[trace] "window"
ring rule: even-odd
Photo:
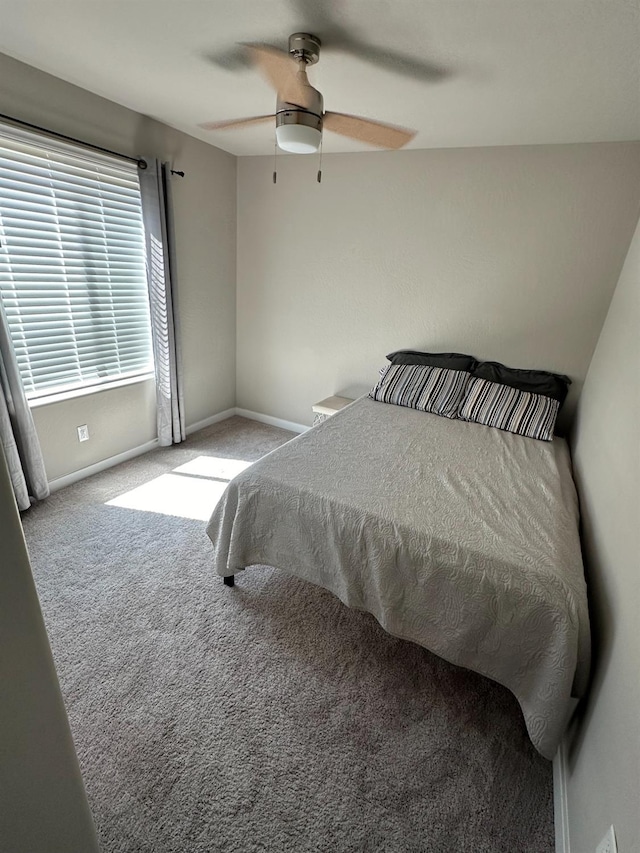
[[[31,400],[78,389],[94,390],[108,383],[149,374],[153,369],[148,295],[145,268],[145,245],[137,165],[9,129],[0,128],[0,292],[27,397]]]

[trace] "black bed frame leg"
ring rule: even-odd
[[[233,587],[235,583],[235,579],[234,575],[229,575],[231,576],[224,576],[223,579],[224,584],[230,587]]]

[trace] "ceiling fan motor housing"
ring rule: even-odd
[[[320,53],[321,42],[319,38],[311,34],[298,32],[291,35],[288,42],[288,51],[297,59],[304,59],[307,65],[312,65],[318,62]]]

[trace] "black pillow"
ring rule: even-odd
[[[566,397],[571,380],[567,376],[539,370],[519,369],[511,368],[497,362],[478,362],[471,370],[472,376],[515,388],[527,392],[547,396],[558,401],[561,407]]]
[[[407,364],[412,365],[421,365],[444,368],[454,370],[461,370],[470,371],[477,365],[477,361],[473,356],[457,353],[428,353],[409,350],[397,350],[385,356],[392,364],[397,365]]]

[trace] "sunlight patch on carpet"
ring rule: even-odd
[[[212,456],[200,456],[188,462],[175,468],[174,472],[180,474],[186,474],[194,476],[205,477],[228,481],[246,469],[251,463],[243,460]]]
[[[208,521],[214,509],[230,480],[248,467],[252,463],[242,460],[231,458],[202,455],[178,466],[170,473],[162,475],[107,502],[107,505],[197,520]]]
[[[107,502],[107,505],[197,520],[207,521],[225,489],[228,482],[170,473],[162,475]]]

